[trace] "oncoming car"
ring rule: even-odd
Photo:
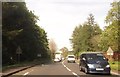
[[[55,62],[59,62],[62,61],[58,58],[55,58],[54,61]]]
[[[73,55],[68,55],[67,57],[67,61],[68,63],[71,62],[75,63],[75,56]]]
[[[108,59],[104,57],[105,56],[101,53],[89,52],[88,54],[87,52],[82,54],[81,53],[80,58],[79,68],[82,72],[83,70],[86,74],[89,73],[99,73],[106,74],[110,74],[111,69],[109,63],[108,64]]]
[[[55,52],[55,57],[54,62],[61,62],[62,60],[62,53],[61,55],[60,51],[56,51],[58,52]]]

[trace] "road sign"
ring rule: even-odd
[[[22,50],[19,45],[16,51],[16,54],[22,54]]]
[[[37,54],[37,57],[41,57],[41,54]]]
[[[113,55],[113,51],[110,46],[107,51],[107,55]]]
[[[20,63],[20,55],[22,54],[22,50],[19,45],[16,51],[16,54],[18,54],[18,63]]]

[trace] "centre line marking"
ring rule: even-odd
[[[67,67],[65,68],[69,71],[72,71]]]
[[[72,74],[78,77],[81,77],[76,74],[76,73],[72,72]]]
[[[71,71],[66,65],[65,66],[63,62],[62,61],[63,66],[69,71]]]
[[[62,65],[69,71],[71,71],[63,62],[64,62],[63,60]],[[71,73],[77,77],[81,77],[80,76],[73,72]]]

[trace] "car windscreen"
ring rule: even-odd
[[[99,61],[106,61],[106,58],[102,55],[104,54],[86,54],[86,58],[88,62],[92,62]]]
[[[68,56],[68,58],[74,58],[74,56]]]

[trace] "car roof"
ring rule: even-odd
[[[80,55],[85,54],[102,54],[102,52],[84,52]]]
[[[70,56],[76,56],[74,55],[67,55]]]

